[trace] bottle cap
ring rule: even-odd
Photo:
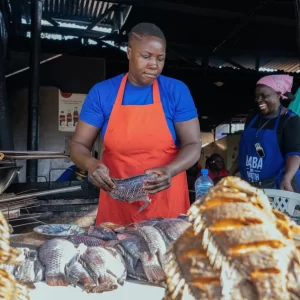
[[[201,169],[201,175],[206,176],[207,176],[209,172],[208,169],[203,169],[205,168]]]

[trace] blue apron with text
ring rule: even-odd
[[[275,186],[273,187],[278,189],[282,180],[285,166],[285,160],[281,153],[277,136],[277,129],[281,114],[281,108],[280,113],[276,118],[274,129],[260,129],[251,127],[262,114],[257,114],[249,124],[242,134],[239,149],[239,170],[241,178],[251,183],[261,183],[269,180],[274,182]],[[256,142],[260,144],[264,151],[265,155],[263,158],[259,157],[255,147]]]

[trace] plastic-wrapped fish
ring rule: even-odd
[[[131,203],[139,201],[145,202],[144,206],[141,206],[137,213],[139,213],[145,209],[149,205],[151,201],[147,192],[142,188],[145,184],[145,179],[153,179],[157,178],[157,174],[145,174],[131,177],[124,179],[112,179],[116,187],[112,190],[109,194],[113,199],[125,202]]]
[[[45,267],[45,275],[46,283],[51,286],[68,286],[69,282],[67,278],[65,273],[66,267],[70,267],[78,260],[80,255],[84,252],[87,247],[83,245],[81,245],[77,248],[70,242],[66,240],[56,238],[51,240],[46,241],[41,247],[39,253],[39,257],[41,262]]]
[[[126,268],[121,256],[118,256],[115,249],[109,250],[105,248],[101,247],[89,247],[83,254],[80,259],[80,262],[90,275],[94,282],[92,285],[86,284],[84,287],[85,291],[92,293],[100,293],[117,289],[119,284],[123,286],[126,275]]]

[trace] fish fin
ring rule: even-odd
[[[66,275],[69,274],[70,271],[76,262],[78,262],[80,257],[80,256],[79,252],[78,255],[76,255],[70,260],[68,264],[66,264],[64,270]]]
[[[68,280],[71,286],[76,287],[78,284],[79,280],[80,279],[72,276],[71,275],[71,271],[73,266],[70,267],[66,266],[65,269],[65,273],[66,277]]]
[[[149,198],[149,201],[146,201],[139,209],[137,213],[138,214],[143,211],[143,210],[147,208],[147,207],[150,203],[151,202]]]
[[[119,279],[118,276],[114,274],[114,273],[109,270],[107,270],[107,273],[114,277],[118,284],[121,284],[119,285],[123,286],[126,278],[126,275],[125,276],[125,280],[124,278],[124,274],[122,274],[122,275]],[[126,271],[124,272],[126,273]]]
[[[87,272],[97,286],[98,283],[98,277],[96,273],[90,268],[89,264],[87,264],[84,260],[80,258],[79,261],[83,267]]]
[[[47,285],[52,286],[69,286],[69,282],[65,274],[59,274],[57,275],[47,275],[45,276],[46,282]]]
[[[149,281],[153,283],[157,283],[163,281],[166,277],[164,270],[163,270],[158,261],[156,256],[152,256],[152,260],[151,257],[150,259],[148,253],[144,253],[142,256],[142,263],[145,274]]]
[[[162,281],[165,277],[165,273],[161,267],[160,265],[146,265],[148,266],[143,266],[144,268],[145,273],[149,281],[153,283],[157,283]]]
[[[97,285],[88,285],[84,286],[84,290],[88,293],[102,293],[108,291],[112,291],[118,288],[118,285],[110,282],[111,283],[102,283],[96,286]]]
[[[157,247],[153,245],[153,242],[152,241],[145,232],[142,227],[137,224],[136,229],[140,234],[144,240],[145,240],[150,253],[153,255],[155,255],[157,251]]]
[[[30,290],[32,290],[36,289],[36,287],[34,283],[30,282],[26,282],[18,281],[18,283]]]
[[[80,256],[85,253],[88,247],[83,243],[80,243],[77,248],[77,249],[79,252],[79,256]]]

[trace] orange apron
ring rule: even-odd
[[[152,88],[153,92],[153,104],[145,105],[122,105],[123,97],[128,75],[127,73],[123,78],[120,85],[116,100],[111,113],[104,139],[104,149],[102,161],[110,170],[110,177],[120,179],[142,174],[147,170],[155,167],[167,165],[174,160],[178,152],[178,150],[168,127],[166,119],[160,98],[159,89],[157,79],[153,84]],[[131,204],[112,199],[107,193],[101,190],[96,221],[96,225],[106,222],[110,222],[125,225],[134,222],[138,222],[147,219],[158,217],[170,218],[176,217],[181,213],[186,213],[190,205],[189,200],[187,181],[185,172],[183,172],[172,178],[171,187],[158,193],[149,195],[151,202],[146,209],[137,214],[138,210],[144,202],[139,201]]]

